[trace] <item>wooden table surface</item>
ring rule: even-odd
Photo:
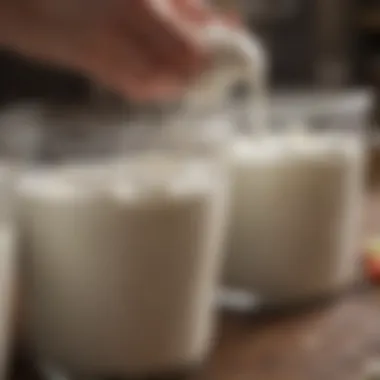
[[[285,315],[267,315],[251,317],[235,316],[223,316],[221,335],[215,351],[202,374],[195,379],[210,380],[352,380],[364,379],[362,375],[369,362],[380,358],[380,291],[364,289],[348,295],[327,305],[311,310]]]
[[[371,361],[380,360],[380,290],[364,285],[324,305],[317,306],[312,309],[294,310],[282,314],[274,313],[252,316],[226,315],[222,316],[220,335],[215,350],[206,366],[203,374],[195,379],[211,380],[362,380],[365,369]],[[380,232],[380,190],[368,195],[365,211],[363,234],[365,238]]]
[[[362,380],[364,371],[369,362],[380,358],[380,290],[363,285],[351,292],[322,306],[284,313],[267,313],[260,315],[221,315],[220,333],[215,349],[201,373],[196,375],[193,380]],[[380,191],[368,197],[365,227],[366,235],[380,232]],[[17,363],[10,380],[34,379],[30,365]]]

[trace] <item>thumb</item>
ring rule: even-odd
[[[182,19],[195,24],[203,25],[209,21],[214,17],[214,12],[211,8],[206,6],[204,0],[170,0],[170,4],[174,12]]]
[[[221,21],[229,26],[239,28],[243,28],[244,26],[242,20],[240,16],[237,12],[232,11],[228,11],[221,14],[219,14],[219,18]]]
[[[209,22],[216,21],[221,21],[226,24],[230,26],[237,27],[242,27],[243,25],[241,18],[237,12],[231,11],[223,12],[219,12],[214,9],[206,4],[204,0],[171,0],[171,5],[174,10],[180,18],[199,25],[205,25]]]

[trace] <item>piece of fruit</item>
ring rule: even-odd
[[[371,241],[370,242],[366,251],[364,258],[364,270],[367,277],[370,281],[376,283],[380,283],[380,239],[378,238]]]

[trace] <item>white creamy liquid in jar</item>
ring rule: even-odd
[[[14,173],[11,166],[0,162],[0,379],[4,379],[7,374],[8,361],[9,362],[12,339],[14,337],[13,330],[15,326],[16,318],[15,312],[17,299],[16,295],[17,287],[17,275],[16,238],[13,214],[13,208],[14,204],[12,199],[14,179],[13,177]]]
[[[80,373],[121,376],[132,374],[142,375],[180,369],[201,363],[209,348],[212,336],[214,300],[221,260],[220,254],[224,220],[225,180],[209,163],[187,159],[152,155],[133,159],[118,167],[72,168],[33,173],[22,182],[20,192],[24,205],[23,233],[29,251],[28,294],[32,340],[42,358]]]
[[[16,267],[15,244],[15,235],[13,229],[5,225],[0,225],[0,379],[6,378],[8,360],[10,355],[12,332],[15,322],[14,318],[16,286]]]
[[[354,281],[359,257],[358,237],[360,223],[364,154],[361,142],[352,137],[295,133],[281,136],[264,137],[255,141],[237,141],[232,148],[232,201],[227,250],[228,254],[224,275],[224,285],[253,293],[269,302],[277,302],[329,295]]]

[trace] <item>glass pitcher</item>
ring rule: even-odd
[[[184,372],[203,363],[211,346],[214,324],[215,296],[222,258],[222,247],[228,191],[228,175],[223,160],[231,123],[218,103],[221,99],[219,91],[226,90],[216,86],[207,99],[200,95],[212,83],[208,75],[188,92],[182,105],[173,113],[170,108],[161,107],[146,109],[129,123],[89,116],[69,118],[62,127],[72,126],[58,137],[53,131],[48,139],[60,148],[50,153],[51,163],[35,168],[24,176],[18,190],[21,203],[21,230],[25,257],[26,305],[29,315],[30,343],[43,370],[48,377],[59,375],[69,377],[141,377]],[[219,26],[212,26],[205,37],[212,51],[225,48],[253,70],[258,47],[244,34]],[[224,85],[242,73],[237,71],[221,74],[213,69],[215,83]],[[58,118],[52,114],[44,121],[51,126],[65,122],[62,112]]]

